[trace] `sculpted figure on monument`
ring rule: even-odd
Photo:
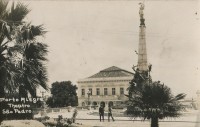
[[[143,19],[144,12],[143,14],[144,7],[144,4],[143,3],[139,3],[140,7],[139,13],[140,15],[140,19]]]
[[[139,3],[140,7],[139,13],[140,17],[140,25],[145,25],[145,23],[143,22],[145,22],[143,10],[144,10],[144,4],[143,3]]]

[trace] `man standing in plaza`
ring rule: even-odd
[[[115,121],[112,115],[112,109],[110,105],[108,105],[108,123],[110,120],[110,116],[114,122]]]
[[[74,112],[72,116],[72,122],[75,123],[77,114],[78,114],[78,111],[76,107],[75,106]]]
[[[99,108],[100,121],[101,123],[101,119],[102,119],[104,123],[104,106],[101,104]]]

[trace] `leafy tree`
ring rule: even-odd
[[[158,127],[158,120],[161,119],[168,117],[179,117],[181,114],[181,110],[185,109],[184,108],[183,105],[178,101],[182,99],[186,96],[186,95],[182,93],[175,96],[172,95],[170,88],[165,85],[160,83],[160,81],[153,82],[151,79],[150,75],[150,71],[142,72],[141,71],[137,69],[137,71],[135,71],[134,78],[130,83],[129,91],[129,95],[127,95],[129,98],[129,105],[127,109],[127,114],[131,115],[133,117],[139,117],[144,119],[150,119],[151,121],[151,127]]]
[[[5,97],[5,94],[19,93],[20,96],[27,97],[29,92],[32,96],[36,96],[36,90],[35,90],[38,86],[42,86],[46,91],[48,88],[46,83],[47,81],[47,75],[45,66],[43,61],[46,61],[47,49],[47,45],[38,41],[38,37],[43,36],[45,32],[42,25],[36,26],[30,24],[32,23],[28,23],[24,21],[24,19],[30,11],[27,6],[19,2],[16,4],[13,2],[10,8],[8,5],[9,1],[4,0],[0,0],[0,97]]]
[[[47,103],[50,107],[56,107],[73,106],[77,106],[78,104],[78,99],[76,91],[77,90],[77,86],[72,84],[71,81],[64,81],[60,82],[54,82],[52,85],[51,91],[52,97],[48,98]]]

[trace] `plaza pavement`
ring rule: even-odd
[[[144,121],[146,122],[142,121],[117,121],[117,120],[113,122],[109,122],[106,120],[103,122],[98,121],[100,120],[77,120],[78,123],[82,123],[84,126],[85,127],[150,127],[150,121]],[[159,122],[159,127],[197,127],[196,124],[196,122],[179,122],[171,121],[169,122]]]
[[[150,121],[143,121],[139,119],[136,119],[132,120],[128,117],[115,117],[115,121],[114,122],[112,121],[108,122],[107,117],[106,115],[105,118],[104,122],[100,122],[99,119],[94,119],[94,116],[93,115],[93,119],[87,119],[90,118],[90,115],[85,114],[82,111],[81,115],[83,113],[84,117],[81,117],[85,119],[79,119],[78,118],[77,122],[89,127],[150,127]],[[200,111],[195,110],[191,110],[193,111],[189,111],[182,114],[184,115],[178,118],[174,119],[171,118],[169,119],[160,120],[159,123],[159,127],[200,127]],[[98,118],[98,116],[95,117],[96,118]],[[88,114],[90,114],[89,112]],[[78,117],[80,118],[80,116]]]
[[[131,117],[118,117],[114,116],[115,120],[114,122],[112,121],[108,122],[107,117],[107,115],[105,115],[104,122],[100,122],[99,119],[98,110],[79,110],[78,113],[76,123],[82,124],[79,126],[82,127],[150,127],[150,121],[143,121],[140,119],[134,119],[134,121],[129,118]],[[173,119],[172,118],[161,120],[159,122],[160,127],[200,127],[200,111],[196,110],[193,110],[185,112],[184,111],[183,116]],[[48,113],[47,115],[52,118],[57,118],[59,114],[60,115],[61,115],[65,118],[71,118],[72,114],[73,114],[73,110],[70,112],[64,112],[66,111],[52,113]]]
[[[69,127],[150,127],[150,121],[143,121],[140,119],[136,119],[132,120],[128,117],[118,117],[114,116],[115,120],[114,122],[112,121],[108,122],[107,117],[107,115],[105,115],[104,122],[101,122],[99,121],[98,110],[79,110],[77,118],[76,123]],[[159,123],[159,127],[200,127],[200,111],[194,110],[186,112],[179,118],[173,119],[168,119],[160,120]],[[28,127],[26,126],[35,127],[44,127],[42,124],[36,121],[32,120],[27,120],[29,121],[23,120],[7,120],[9,121],[4,121],[4,124],[0,125],[3,127],[14,127],[12,126],[19,127]],[[63,112],[58,112],[50,113],[46,114],[51,118],[57,118],[59,114],[60,115],[63,115],[64,118],[71,118],[73,112],[67,112],[61,111]]]

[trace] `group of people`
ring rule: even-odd
[[[103,121],[104,123],[104,113],[105,109],[104,111],[104,106],[102,103],[99,108],[99,110],[100,122]],[[110,116],[114,122],[115,121],[112,115],[112,108],[109,104],[108,106],[108,121],[110,121]]]

